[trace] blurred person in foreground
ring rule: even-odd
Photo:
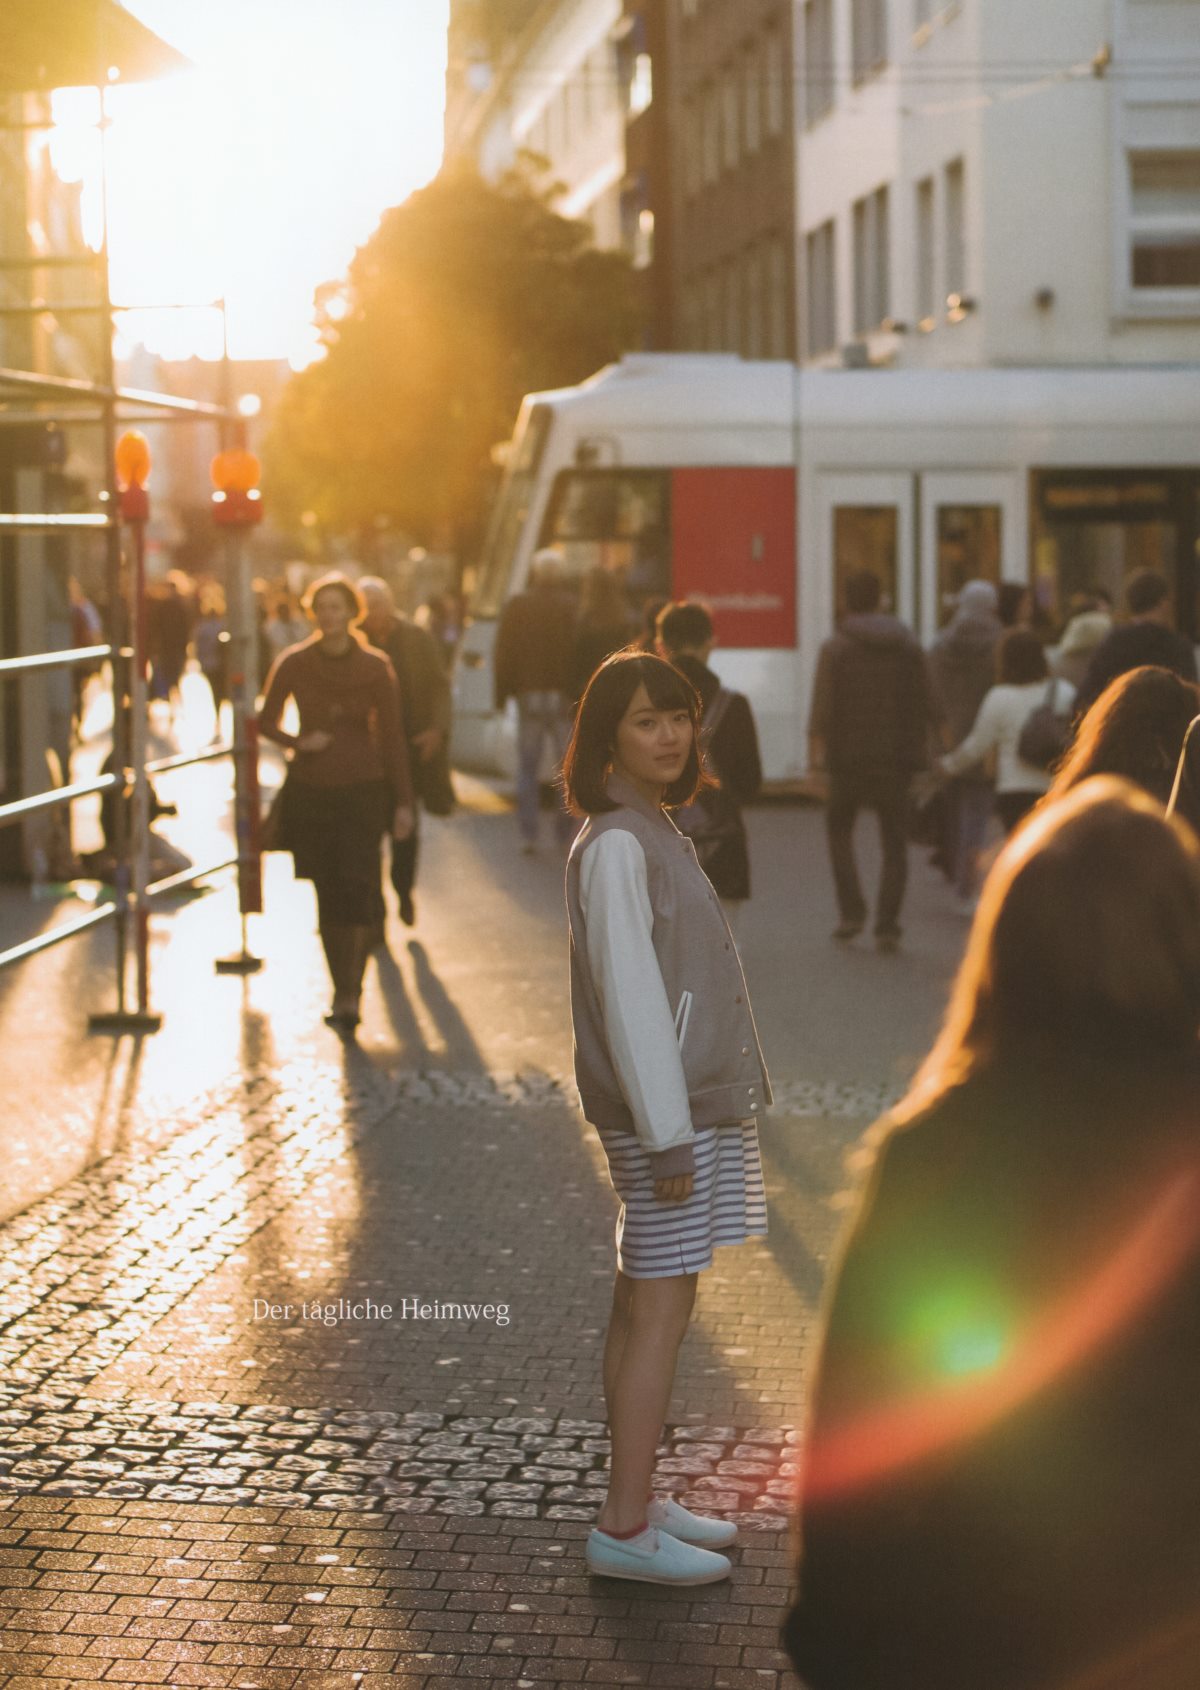
[[[1200,838],[1200,715],[1190,724],[1181,753],[1171,794],[1168,803],[1168,813],[1176,815],[1189,824]]]
[[[1141,569],[1129,577],[1124,594],[1129,621],[1114,627],[1095,650],[1076,699],[1076,714],[1084,715],[1112,680],[1135,667],[1150,665],[1168,668],[1184,679],[1196,683],[1198,676],[1195,650],[1190,640],[1175,628],[1170,584],[1164,575],[1152,569]]]
[[[999,615],[999,597],[996,586],[985,580],[971,580],[961,589],[951,622],[936,636],[928,656],[929,673],[942,724],[943,743],[950,749],[968,736],[995,677],[997,647],[1004,631]],[[961,901],[973,903],[978,890],[980,862],[994,806],[994,782],[984,760],[963,768],[948,786],[947,841],[950,877]]]
[[[280,654],[268,674],[259,721],[260,733],[291,751],[287,776],[278,798],[278,846],[293,854],[296,876],[315,882],[319,930],[335,995],[326,1022],[340,1033],[351,1033],[358,1023],[362,980],[368,949],[385,914],[380,882],[380,844],[387,830],[396,841],[406,840],[413,828],[412,792],[398,686],[389,660],[356,633],[366,608],[349,578],[333,572],[314,581],[303,603],[318,627],[314,636]],[[281,720],[288,698],[294,699],[299,715],[299,734],[283,731]]]
[[[853,830],[860,809],[875,810],[880,824],[883,864],[875,918],[876,948],[895,952],[901,939],[900,917],[908,873],[908,806],[914,775],[928,765],[930,732],[935,714],[924,656],[911,631],[892,614],[881,611],[881,582],[871,571],[851,573],[844,583],[844,614],[834,635],[820,647],[810,719],[810,768],[828,776],[826,827],[840,920],[832,936],[841,943],[854,939],[864,928],[868,913],[854,855]]]
[[[1107,774],[1122,777],[1145,791],[1165,810],[1171,794],[1189,725],[1200,712],[1200,688],[1163,668],[1144,665],[1117,678],[1108,686],[1080,723],[1069,752],[1058,769],[1043,804],[1052,803],[1093,775]]]
[[[1128,783],[1101,776],[1031,820],[1007,846],[989,877],[943,1030],[907,1097],[873,1132],[873,1164],[833,1278],[811,1407],[800,1491],[799,1593],[784,1625],[787,1650],[810,1690],[1191,1690],[1200,1653],[1200,1134],[1200,842]]]
[[[569,691],[572,708],[576,709],[592,676],[608,656],[623,648],[635,637],[636,631],[621,576],[598,565],[585,575],[582,582],[578,615],[571,649]]]
[[[451,723],[451,694],[449,677],[435,637],[399,612],[388,584],[377,576],[360,577],[357,588],[367,610],[361,628],[372,646],[388,656],[399,684],[402,717],[408,744],[410,773],[415,795],[433,814],[446,814],[454,801],[448,765],[448,746]],[[417,811],[414,806],[414,826],[405,840],[392,839],[390,879],[398,898],[400,919],[407,927],[416,924],[414,893],[418,853]]]
[[[714,622],[705,606],[696,602],[669,603],[658,616],[658,638],[662,655],[688,679],[701,699],[700,745],[704,760],[719,784],[701,791],[692,803],[675,812],[675,824],[691,838],[701,866],[718,894],[732,927],[751,891],[749,848],[740,806],[753,800],[762,788],[762,771],[757,732],[751,705],[745,695],[727,688],[708,664],[715,642]]]
[[[571,733],[571,663],[576,617],[575,596],[565,588],[562,558],[551,548],[541,548],[531,560],[529,586],[506,603],[496,633],[494,667],[496,708],[502,711],[510,697],[516,700],[518,719],[516,796],[518,826],[526,854],[536,851],[539,831],[540,771],[544,752],[548,744],[558,772]],[[568,845],[575,832],[574,822],[560,802],[556,814],[556,830],[560,843]]]

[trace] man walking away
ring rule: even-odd
[[[762,786],[762,772],[756,726],[748,698],[725,687],[708,663],[715,641],[713,622],[705,606],[696,602],[668,603],[658,618],[658,637],[663,654],[693,684],[702,702],[701,735],[707,762],[720,783],[719,788],[703,792],[694,804],[675,814],[676,823],[692,837],[701,865],[719,896],[732,926],[751,890],[749,852],[741,806],[755,799]],[[691,811],[696,812],[696,826],[687,826]]]
[[[907,879],[907,809],[909,788],[914,774],[927,764],[932,708],[923,653],[910,631],[895,617],[879,610],[880,582],[869,570],[854,573],[845,581],[845,616],[836,634],[822,645],[815,682],[810,725],[811,767],[828,772],[827,833],[840,917],[833,937],[847,942],[862,932],[867,914],[853,849],[853,828],[860,808],[874,809],[879,819],[883,851],[883,869],[876,912],[875,937],[880,951],[895,951],[901,935],[899,920]]]
[[[511,599],[505,607],[497,629],[494,663],[496,708],[502,710],[511,696],[517,700],[518,720],[517,815],[525,852],[536,851],[539,819],[539,773],[544,745],[549,741],[557,768],[561,764],[571,727],[569,704],[570,666],[577,612],[573,596],[564,588],[562,559],[552,548],[542,548],[532,558],[529,589]],[[567,845],[574,835],[574,823],[560,803],[555,824],[560,842]]]
[[[371,645],[390,658],[399,686],[414,792],[433,813],[445,813],[452,798],[447,760],[451,718],[450,682],[435,638],[403,615],[395,604],[390,587],[382,578],[366,576],[356,583],[368,610],[361,627]],[[400,919],[407,927],[416,924],[414,893],[418,853],[418,805],[413,803],[414,828],[405,840],[391,839],[391,880],[399,901]]]
[[[1111,681],[1132,669],[1145,665],[1163,666],[1188,681],[1196,682],[1198,678],[1195,650],[1190,641],[1174,629],[1171,590],[1168,580],[1156,570],[1142,569],[1128,579],[1125,598],[1130,621],[1113,629],[1095,650],[1075,702],[1076,716],[1082,718]]]

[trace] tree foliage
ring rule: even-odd
[[[389,212],[352,262],[346,279],[318,295],[318,322],[326,354],[292,379],[285,391],[266,450],[269,495],[285,520],[311,509],[327,527],[344,532],[373,525],[381,516],[426,542],[448,533],[461,542],[476,531],[492,480],[491,449],[510,435],[520,399],[526,392],[580,381],[639,340],[638,278],[624,255],[594,248],[588,226],[556,214],[529,161],[495,185],[468,169],[445,171],[432,183]]]

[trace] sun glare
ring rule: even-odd
[[[229,347],[233,357],[287,357],[298,367],[318,353],[312,324],[314,291],[341,274],[386,207],[398,203],[435,173],[441,158],[447,0],[341,0],[337,7],[315,0],[127,0],[129,10],[192,60],[196,68],[152,84],[112,87],[107,91],[109,215],[112,292],[117,303],[156,308],[121,314],[121,338],[170,357],[220,356],[223,328],[214,301],[227,300]],[[62,179],[84,182],[84,236],[98,240],[100,207],[95,93],[88,89],[56,93],[50,161]]]

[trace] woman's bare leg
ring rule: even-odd
[[[604,1359],[604,1381],[612,1448],[612,1466],[607,1495],[597,1523],[601,1531],[631,1532],[644,1521],[657,1448],[670,1399],[679,1348],[687,1328],[695,1298],[697,1274],[660,1279],[632,1279],[618,1273]]]

